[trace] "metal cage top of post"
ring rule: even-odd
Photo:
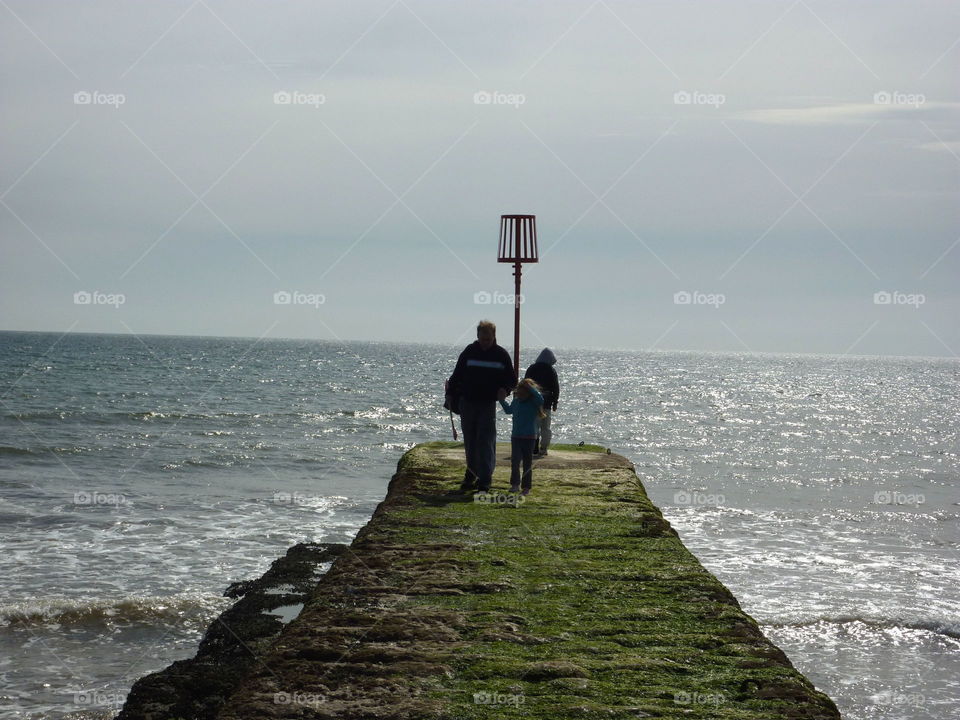
[[[498,256],[498,262],[521,263],[529,263],[538,262],[536,223],[536,215],[502,215]]]

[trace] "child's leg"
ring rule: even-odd
[[[523,463],[523,476],[521,488],[529,490],[532,486],[532,462],[534,438],[520,440],[523,443],[521,447]]]
[[[521,443],[524,442],[519,438],[511,438],[511,477],[510,481],[511,487],[519,486],[520,480],[520,465],[522,458],[522,447]]]

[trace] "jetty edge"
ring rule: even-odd
[[[462,443],[433,442],[417,445],[402,456],[383,501],[349,547],[325,549],[336,558],[306,598],[302,612],[269,642],[254,647],[234,690],[207,700],[199,717],[239,720],[254,718],[376,718],[380,720],[506,718],[719,718],[763,720],[841,718],[832,700],[814,688],[741,608],[732,593],[698,562],[649,499],[629,460],[597,446],[554,445],[547,457],[535,461],[533,492],[525,498],[507,494],[509,444],[500,443],[492,493],[480,497],[458,491],[464,468]],[[138,712],[132,691],[121,717],[172,720],[177,716]]]

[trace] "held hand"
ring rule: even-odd
[[[497,397],[498,401],[505,401],[505,400],[507,396],[507,391],[503,388],[499,388],[498,391]]]

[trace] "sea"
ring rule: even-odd
[[[443,385],[462,346],[235,338],[0,332],[0,717],[80,720],[113,717],[136,678],[193,655],[208,623],[232,602],[221,595],[230,582],[257,577],[292,544],[305,541],[348,543],[372,515],[403,452],[419,442],[452,438],[450,416],[442,407]],[[650,496],[704,566],[728,586],[769,637],[818,688],[833,697],[847,720],[960,718],[960,363],[956,359],[567,349],[555,347],[562,392],[553,423],[555,442],[600,444],[631,459]],[[541,347],[523,351],[522,365],[532,362]],[[500,438],[509,437],[508,417],[500,415]]]

